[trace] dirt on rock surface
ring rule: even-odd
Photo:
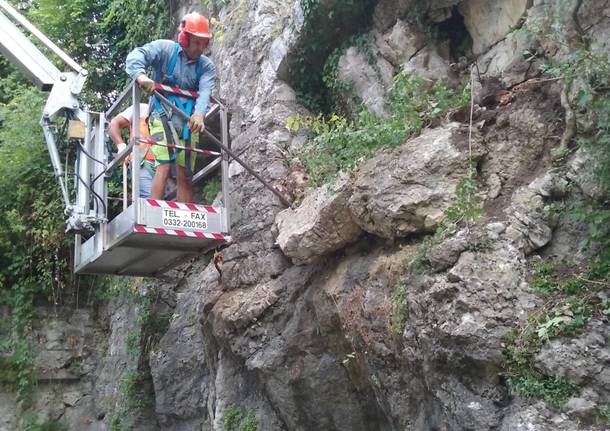
[[[525,83],[511,91],[511,102],[501,105],[491,106],[474,117],[475,127],[479,128],[487,151],[479,164],[478,169],[487,193],[484,201],[485,217],[490,220],[501,221],[506,219],[505,209],[509,206],[513,193],[520,187],[525,186],[545,172],[551,164],[551,150],[559,145],[565,126],[564,121],[565,113],[560,102],[560,88],[552,82],[540,83],[535,79],[531,84]]]

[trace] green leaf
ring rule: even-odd
[[[587,106],[593,99],[593,95],[589,92],[584,90],[580,90],[578,93],[577,100],[577,105],[581,108],[583,108]]]

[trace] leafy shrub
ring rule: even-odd
[[[554,407],[559,408],[569,399],[578,394],[578,387],[562,377],[550,376],[545,375],[532,371],[508,380],[514,392],[519,395],[526,398],[542,398]]]
[[[564,305],[550,311],[537,325],[537,335],[541,341],[544,341],[561,336],[572,336],[577,334],[585,326],[589,313],[587,306],[576,299],[572,298]]]
[[[248,411],[240,407],[231,404],[224,412],[224,431],[257,431],[258,427],[255,415],[253,411]]]
[[[351,121],[336,114],[326,117],[319,113],[316,117],[288,117],[286,126],[290,131],[297,131],[303,127],[309,127],[311,139],[297,156],[302,162],[309,174],[312,185],[317,186],[331,180],[339,170],[349,171],[355,167],[357,163],[372,155],[381,148],[403,144],[408,137],[420,132],[423,127],[440,120],[441,116],[453,108],[464,106],[469,96],[465,88],[451,89],[441,81],[432,83],[421,78],[401,72],[395,77],[393,86],[389,95],[388,109],[390,113],[389,118],[378,118],[366,109],[362,110],[355,120]]]
[[[35,384],[30,335],[33,313],[33,298],[40,294],[52,300],[70,283],[70,270],[68,265],[70,252],[70,241],[63,233],[63,210],[58,187],[51,169],[38,120],[43,106],[43,98],[38,91],[31,89],[15,91],[15,98],[0,107],[0,305],[7,306],[11,314],[10,339],[0,347],[0,354],[9,355],[9,369],[13,369],[15,374],[14,382],[19,400],[29,403]]]
[[[444,222],[445,228],[458,225],[463,222],[469,223],[474,222],[482,215],[482,211],[480,198],[476,194],[478,185],[476,180],[477,175],[475,166],[471,162],[467,175],[461,179],[456,188],[455,196],[451,205],[444,212],[445,218]]]
[[[207,181],[203,187],[202,191],[205,204],[211,205],[213,201],[222,190],[222,184],[220,176],[215,176]]]

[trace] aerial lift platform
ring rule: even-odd
[[[105,143],[107,119],[113,117],[130,97],[133,108],[133,118],[139,118],[140,89],[134,81],[125,89],[107,112],[94,112],[82,108],[77,98],[87,78],[87,72],[28,21],[5,0],[0,0],[0,51],[42,91],[50,92],[40,121],[56,178],[60,186],[64,203],[67,232],[75,234],[75,250],[74,269],[77,274],[110,274],[140,276],[155,276],[190,257],[230,242],[229,191],[228,167],[230,159],[240,164],[277,196],[285,206],[291,205],[280,193],[229,149],[228,110],[218,99],[212,98],[211,108],[206,115],[206,125],[217,123],[219,132],[213,135],[207,126],[204,134],[219,150],[181,149],[212,158],[210,162],[192,176],[193,184],[201,181],[220,168],[222,199],[218,206],[213,206],[139,198],[140,183],[139,169],[131,169],[131,198],[127,181],[125,159],[133,153],[132,160],[141,160],[139,141],[146,138],[140,137],[139,121],[132,121],[132,139],[128,146],[111,161],[107,160]],[[62,161],[56,144],[61,127],[56,124],[62,120],[69,123],[68,136],[76,151],[71,183],[66,180]],[[113,172],[123,169],[123,210],[113,218],[109,207],[108,185]],[[173,92],[185,97],[197,97],[197,93],[155,84],[155,96],[175,115],[188,119],[186,114],[171,104],[164,95]],[[20,28],[28,31],[73,70],[62,73],[24,34]]]
[[[111,220],[95,223],[93,235],[76,233],[75,248],[75,272],[81,274],[107,274],[153,276],[192,256],[211,250],[229,241],[228,154],[224,151],[216,152],[192,149],[193,153],[213,157],[211,163],[194,174],[194,181],[204,178],[220,166],[222,190],[221,206],[212,206],[142,198],[138,198],[140,188],[139,181],[139,169],[131,169],[131,200],[128,195],[127,175],[123,175],[123,211]],[[105,165],[95,162],[105,158],[105,133],[100,125],[105,123],[105,119],[113,117],[130,92],[134,118],[139,118],[140,88],[133,82],[106,113],[90,113],[84,141],[85,150],[94,156],[82,159],[80,177],[101,179],[92,183],[92,189],[80,181],[77,194],[84,204],[89,203],[89,210],[96,212],[101,220],[108,216],[108,206],[98,204],[97,199],[109,203],[107,181],[114,171],[124,166],[124,159],[132,152],[134,160],[140,160],[140,146],[135,144],[139,131],[139,121],[132,121],[134,141],[110,163]],[[214,98],[211,107],[206,116],[206,123],[220,122],[220,137],[212,136],[228,148],[228,115],[226,107]],[[157,85],[157,91],[171,92],[180,90]],[[190,93],[188,97],[197,97],[197,93]]]

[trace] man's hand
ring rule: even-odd
[[[152,94],[154,90],[154,81],[144,74],[140,74],[136,80],[142,90],[148,94]]]
[[[199,133],[204,131],[205,129],[204,118],[202,114],[193,114],[190,118],[188,124],[189,130],[190,128],[191,133]]]

